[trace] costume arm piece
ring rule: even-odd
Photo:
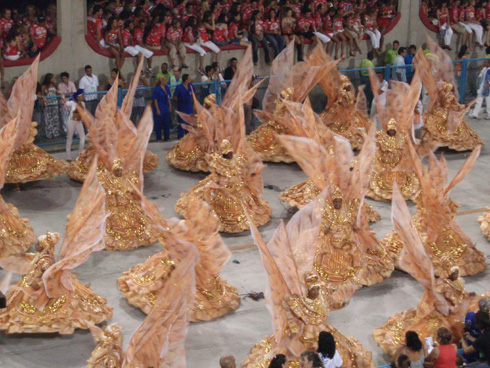
[[[15,148],[17,148],[23,145],[29,137],[29,133],[31,129],[31,125],[36,95],[36,91],[38,76],[38,71],[40,56],[38,55],[33,63],[29,68],[22,76],[18,78],[13,87],[12,92],[7,104],[8,110],[6,114],[0,117],[0,127],[2,127],[17,117],[20,111],[20,119],[16,137]]]
[[[353,296],[356,290],[357,290],[362,286],[356,285],[348,285],[343,287],[333,292],[330,296],[330,310],[336,310],[344,308],[349,303]]]
[[[70,214],[63,242],[60,249],[59,256],[59,261],[52,265],[43,275],[43,279],[47,295],[50,297],[59,297],[65,289],[74,290],[71,280],[69,270],[77,267],[86,261],[92,252],[102,250],[105,245],[103,239],[105,232],[105,222],[108,215],[105,208],[105,192],[97,178],[97,159],[94,159],[86,180],[83,186],[73,212]]]
[[[121,109],[124,115],[130,118],[132,110],[134,97],[138,86],[142,68],[144,61],[144,57],[140,53],[138,64],[134,75],[131,81],[127,92],[124,98]]]
[[[478,146],[470,155],[465,162],[458,171],[445,191],[445,194],[448,195],[453,188],[466,177],[466,176],[472,168],[476,162],[476,161],[480,154],[481,150],[481,146]]]
[[[156,367],[185,368],[186,366],[184,345],[189,323],[188,316],[188,310],[193,307],[195,291],[195,267],[198,261],[197,249],[193,246],[189,246],[186,257],[176,266],[164,288],[159,295],[153,308],[143,322],[131,337],[126,353],[122,368]]]
[[[10,160],[12,154],[15,148],[16,137],[18,133],[20,118],[20,112],[14,119],[0,129],[0,189],[3,188],[6,174],[6,169]]]
[[[24,253],[26,254],[14,255],[0,258],[0,267],[4,269],[9,272],[12,272],[19,275],[24,275],[28,273],[31,268],[34,261],[36,257],[36,253]]]
[[[412,221],[411,216],[405,201],[396,183],[393,187],[392,214],[392,220],[396,230],[403,241],[404,247],[401,254],[400,263],[401,268],[409,273],[425,288],[430,300],[431,298],[438,306],[440,311],[447,314],[449,307],[446,300],[436,291],[436,282],[432,262],[426,252],[421,239]]]
[[[446,82],[456,86],[454,67],[451,59],[447,53],[429,36],[427,36],[427,41],[429,50],[431,54],[435,56],[434,58],[436,62],[432,63],[432,72],[434,76],[436,83]],[[456,98],[458,96],[457,91],[455,91]],[[420,48],[419,52],[422,52],[423,55],[424,53]],[[425,84],[423,78],[422,80]]]

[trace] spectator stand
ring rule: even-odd
[[[61,37],[57,36],[50,39],[40,53],[41,55],[40,61],[44,60],[51,56],[57,49],[61,42]],[[35,58],[21,58],[15,61],[4,59],[4,67],[10,67],[27,66],[32,64]]]

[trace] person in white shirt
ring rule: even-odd
[[[469,116],[473,118],[477,118],[481,110],[484,99],[485,101],[487,114],[486,119],[490,119],[490,95],[485,96],[485,91],[488,83],[488,79],[487,75],[490,69],[490,60],[485,60],[483,67],[478,77],[479,86],[477,92],[477,98],[473,109]]]
[[[377,108],[378,104],[384,107],[386,104],[386,94],[389,87],[389,86],[388,82],[384,79],[384,75],[383,71],[379,70],[376,73],[376,74],[379,80],[378,101],[378,103],[373,103],[371,109],[371,113],[370,115],[372,120],[373,120],[377,113]],[[379,129],[382,127],[376,127]]]
[[[80,79],[78,88],[84,90],[87,109],[94,115],[98,102],[98,93],[94,93],[99,91],[99,81],[97,76],[93,74],[91,65],[85,65],[85,75]]]
[[[79,103],[85,106],[84,99],[84,91],[80,88],[73,96],[70,101],[66,101],[65,96],[61,95],[66,108],[68,109],[69,113],[67,121],[67,131],[66,150],[67,158],[70,162],[72,159],[71,153],[71,149],[74,133],[76,129],[80,139],[79,143],[78,154],[79,154],[83,151],[85,142],[85,134],[82,120],[80,115],[77,109],[77,104]]]
[[[317,351],[323,363],[325,368],[339,368],[343,366],[343,361],[339,353],[336,349],[334,336],[330,332],[322,331],[319,335],[318,346]]]
[[[398,56],[395,58],[392,71],[392,79],[398,81],[404,82],[406,83],[407,82],[405,62],[405,57],[407,54],[407,48],[403,47],[401,47],[398,51]]]

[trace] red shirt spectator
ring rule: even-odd
[[[34,42],[38,48],[42,48],[46,45],[47,39],[47,29],[44,25],[44,21],[32,25],[30,29],[30,33],[33,38]]]
[[[4,39],[7,35],[10,30],[14,24],[13,20],[11,19],[6,19],[5,16],[0,19],[0,37]],[[7,9],[4,13],[8,11],[10,15],[10,10]]]
[[[449,10],[449,14],[450,26],[459,22],[459,8],[455,5],[453,5]]]
[[[147,36],[146,41],[147,44],[153,47],[157,47],[161,45],[161,41],[163,37],[164,39],[166,34],[166,29],[165,24],[161,23],[156,23],[150,31]]]
[[[254,10],[249,3],[242,11],[242,19],[244,23],[248,23],[249,22],[254,11]]]
[[[235,38],[235,36],[237,33],[239,29],[239,27],[237,23],[232,21],[228,27],[228,35],[231,39]]]
[[[342,17],[338,16],[334,18],[334,31],[337,33],[343,32],[344,28],[343,21]]]
[[[175,28],[173,27],[169,27],[169,29],[167,30],[166,37],[169,42],[174,43],[181,41],[182,40],[183,32],[182,28],[180,27]]]
[[[312,27],[313,22],[312,18],[307,18],[303,16],[300,16],[297,20],[297,24],[296,31],[301,33],[305,33],[310,31],[311,25]]]
[[[219,24],[215,26],[215,31],[214,29],[212,39],[218,42],[226,42],[226,38],[228,35],[228,31],[226,25],[223,25]]]
[[[193,27],[188,26],[190,27],[186,27],[183,34],[183,41],[186,43],[191,44],[195,43],[196,39],[196,35],[193,28]]]
[[[263,35],[264,31],[264,27],[265,25],[263,20],[256,20],[255,23],[255,35],[259,37],[260,39]]]
[[[133,37],[129,29],[128,28],[124,28],[121,32],[121,36],[123,43],[123,47],[133,46]]]
[[[314,16],[313,17],[314,25],[316,29],[317,30],[321,30],[323,25],[323,20],[321,14],[319,12],[315,12]]]
[[[275,20],[266,20],[264,25],[265,33],[275,33],[280,30],[280,25],[278,20],[277,19]]]
[[[133,39],[139,44],[143,43],[144,34],[144,30],[143,30],[140,28],[136,28],[133,33]]]
[[[102,32],[103,24],[102,19],[88,16],[87,21],[87,25],[88,33],[97,39],[97,31]]]
[[[111,46],[118,47],[119,47],[119,30],[118,28],[116,29],[112,29],[107,31],[107,44]]]
[[[210,41],[209,35],[205,27],[203,26],[202,26],[197,29],[197,30],[199,37],[202,42],[202,43],[206,43],[206,42]]]
[[[16,56],[19,54],[19,50],[17,44],[17,42],[6,42],[5,45],[3,52],[5,56]]]

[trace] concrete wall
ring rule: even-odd
[[[59,34],[62,38],[61,44],[53,54],[41,63],[40,70],[40,78],[45,74],[51,72],[57,75],[64,71],[68,71],[72,79],[77,81],[84,73],[83,69],[86,64],[92,65],[94,73],[98,75],[102,85],[115,64],[113,60],[95,53],[87,44],[84,37],[86,30],[86,0],[58,0],[58,20]],[[419,0],[400,0],[400,9],[402,16],[396,27],[385,38],[385,45],[396,39],[403,45],[415,44],[420,45],[425,42],[426,33],[435,38],[435,33],[428,30],[421,22],[418,14],[419,10]],[[340,69],[351,69],[358,68],[361,60],[365,55],[369,40],[362,43],[363,55],[354,58],[350,58],[340,64]],[[241,58],[243,50],[222,52],[220,63],[224,67],[228,60],[233,57]],[[7,81],[25,71],[28,67],[10,67],[5,69]],[[128,59],[124,65],[122,73],[126,77],[132,73],[136,63],[135,59]],[[259,51],[259,64],[256,70],[259,75],[267,75],[269,70],[263,61],[262,51]],[[193,53],[188,61],[192,71],[196,70],[198,59]],[[168,60],[166,56],[154,57],[153,63],[155,67]],[[210,63],[213,56],[210,54],[206,56],[206,63]]]

